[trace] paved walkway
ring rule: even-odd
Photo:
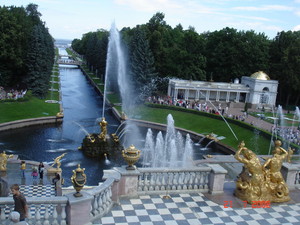
[[[169,194],[170,198],[164,198],[164,195],[144,195],[137,198],[126,199],[122,199],[118,205],[114,207],[110,213],[94,223],[95,224],[118,225],[191,225],[210,224],[242,225],[246,224],[253,225],[260,224],[267,225],[280,224],[293,225],[300,224],[300,215],[299,190],[290,194],[292,198],[297,197],[297,204],[294,199],[290,202],[282,204],[271,204],[270,208],[258,208],[254,205],[246,205],[240,200],[235,198],[232,193],[230,188],[227,193],[217,196],[209,196],[208,194],[196,193]]]
[[[246,117],[244,122],[251,124],[252,124],[257,127],[268,131],[270,132],[273,125],[274,124],[272,124],[261,119],[250,115],[247,116],[249,117]],[[243,115],[243,109],[241,108],[229,108],[228,111],[228,116],[229,114],[234,115]]]

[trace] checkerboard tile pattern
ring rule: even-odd
[[[20,190],[24,195],[26,197],[50,197],[55,196],[55,190],[54,185],[20,185]]]
[[[20,192],[26,197],[51,197],[55,196],[55,190],[54,185],[20,185]],[[7,206],[5,208],[5,212],[7,215],[14,209]],[[31,214],[34,215],[35,211],[35,207],[33,204],[30,208]],[[45,213],[45,206],[42,205],[40,209],[40,213],[43,214]],[[10,195],[11,196],[12,196],[11,192]]]
[[[224,208],[223,205],[219,205],[209,200],[202,193],[194,193],[192,194],[171,194],[169,199],[161,195],[149,195],[139,196],[139,198],[129,199],[122,199],[119,204],[112,209],[110,213],[109,213],[98,221],[95,221],[94,224],[118,225],[191,225],[210,224],[219,225],[223,224],[230,225],[252,225],[261,224],[265,225],[272,224],[285,224],[287,225],[300,224],[300,204],[289,205],[285,204],[273,206],[271,204],[271,208],[253,208],[249,207],[245,208]]]

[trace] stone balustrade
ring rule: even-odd
[[[180,169],[165,169],[143,168],[139,169],[140,173],[138,177],[138,188],[137,192],[140,194],[156,192],[172,192],[192,190],[207,192],[209,187],[209,175],[211,171],[211,167],[194,167],[196,168]]]
[[[299,164],[283,163],[281,170],[281,172],[285,181],[288,186],[289,190],[295,190],[296,187],[300,188],[300,169]]]
[[[59,224],[63,225],[67,224],[66,206],[68,202],[68,198],[64,197],[27,197],[28,211],[28,218],[27,220],[29,224]],[[0,199],[0,207],[1,209],[0,224],[10,224],[9,216],[10,212],[12,212],[14,208],[14,202],[12,197],[4,197]]]
[[[96,219],[100,218],[104,215],[109,212],[113,205],[112,196],[112,187],[114,181],[116,181],[112,178],[108,178],[103,184],[92,189],[88,191],[87,191],[93,198],[91,204],[91,208],[90,212],[91,220],[93,221]]]
[[[184,191],[187,192],[207,192],[214,194],[222,193],[225,177],[227,170],[216,164],[209,164],[206,166],[202,166],[186,168],[176,168],[172,169],[166,168],[139,168],[135,170],[126,170],[125,167],[116,167],[112,170],[105,170],[103,178],[108,178],[111,176],[118,177],[115,181],[112,188],[113,192],[113,196],[134,196],[145,193],[149,194],[156,193],[176,193]]]

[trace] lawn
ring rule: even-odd
[[[226,137],[221,142],[230,146],[236,149],[238,145],[243,139],[245,142],[247,147],[257,153],[262,154],[267,154],[269,150],[270,141],[260,135],[261,131],[257,130],[253,131],[246,129],[234,124],[229,123],[230,126],[234,133],[234,135],[224,121],[190,113],[186,112],[174,111],[165,109],[157,108],[151,108],[144,106],[140,106],[135,109],[135,116],[137,119],[141,119],[154,122],[166,124],[167,122],[167,115],[170,114],[173,116],[175,122],[175,126],[196,132],[202,134],[206,135],[212,132],[218,136]],[[236,140],[235,136],[238,138]]]
[[[35,118],[49,116],[54,116],[60,111],[59,104],[45,103],[45,99],[39,99],[28,94],[28,101],[18,102],[1,102],[0,105],[0,123],[24,119]]]

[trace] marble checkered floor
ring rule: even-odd
[[[171,194],[169,199],[163,198],[163,195],[145,195],[130,199],[122,199],[118,206],[114,206],[110,212],[99,220],[94,222],[94,224],[117,225],[193,225],[210,224],[219,225],[223,224],[230,225],[252,225],[261,224],[265,225],[284,224],[288,225],[296,224],[300,225],[300,203],[294,204],[287,204],[273,205],[269,208],[253,208],[250,206],[243,208],[226,208],[222,205],[215,203],[207,198],[201,193],[194,193],[190,194]]]
[[[30,197],[51,197],[55,196],[55,190],[54,185],[20,185],[20,191],[25,195],[23,196]]]

